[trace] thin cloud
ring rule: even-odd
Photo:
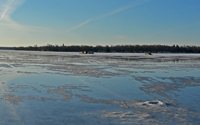
[[[0,41],[1,46],[19,46],[20,44],[29,45],[32,43],[39,44],[47,42],[51,42],[53,43],[58,39],[64,41],[64,38],[66,38],[66,35],[61,38],[57,36],[59,36],[63,34],[60,34],[64,32],[53,30],[55,29],[41,27],[26,25],[20,24],[16,22],[10,17],[11,15],[16,9],[17,8],[25,2],[25,0],[0,0],[0,19],[1,17],[0,24]]]
[[[16,8],[25,2],[25,0],[3,0],[5,1],[0,1],[0,7],[1,5],[0,12],[0,21],[3,22],[1,21],[8,22],[12,21],[10,17],[10,15],[14,12]]]
[[[52,29],[39,27],[34,26],[30,26],[22,25],[16,22],[10,18],[10,16],[16,9],[16,8],[25,2],[25,0],[7,0],[5,1],[0,1],[0,5],[2,9],[0,9],[0,31],[4,30],[5,31],[11,31],[9,32],[17,31],[21,31],[25,33],[28,31],[29,32],[53,32],[53,30]]]
[[[72,28],[66,31],[67,32],[77,29],[92,21],[93,21],[105,18],[120,12],[136,6],[146,3],[152,0],[136,0],[135,2],[130,5],[120,8],[109,13],[99,16],[95,18],[88,19],[88,20],[80,24],[79,25]]]
[[[7,12],[10,8],[10,7],[14,0],[8,0],[4,6],[3,4],[3,9],[2,10],[1,15],[0,18],[1,16],[0,21],[3,19]]]

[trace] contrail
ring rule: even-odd
[[[7,12],[10,8],[11,4],[15,1],[14,0],[10,0],[12,1],[8,0],[10,1],[6,6],[1,16],[0,21],[3,19]]]
[[[70,32],[69,31],[77,29],[92,21],[98,20],[104,18],[108,17],[115,14],[130,8],[143,4],[148,2],[152,0],[136,0],[135,2],[128,6],[123,7],[118,9],[106,14],[99,16],[95,18],[88,19],[88,20],[72,28],[66,31],[66,32]]]
[[[77,26],[70,29],[65,32],[69,32],[69,31],[77,29],[81,27],[91,21],[93,20],[91,19],[90,19],[86,21]]]

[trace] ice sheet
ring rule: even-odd
[[[198,105],[200,101],[199,86],[200,88],[200,54],[154,54],[151,56],[146,56],[142,53],[96,53],[92,55],[79,55],[77,51],[72,53],[66,52],[44,52],[0,50],[0,124],[16,125],[55,124],[63,125],[68,124],[81,124],[85,125],[112,124],[173,124],[200,124],[200,106]]]

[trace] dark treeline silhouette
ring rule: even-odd
[[[16,48],[12,47],[0,47],[0,50],[14,50]]]
[[[65,46],[64,44],[59,46],[60,45],[54,45],[48,44],[45,46],[40,46],[34,45],[36,46],[20,47],[15,47],[15,50],[21,50],[40,51],[54,51],[73,52],[87,51],[102,52],[132,52],[141,53],[145,52],[158,53],[158,52],[165,53],[200,53],[200,46],[183,46],[175,45],[171,46],[167,45],[115,45],[107,46],[109,45],[103,46],[99,45],[95,46],[89,46],[85,45],[77,46],[79,45]]]

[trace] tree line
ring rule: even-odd
[[[62,45],[54,45],[48,44],[44,46],[37,46],[37,45],[25,47],[21,46],[22,47],[17,47],[13,48],[16,50],[20,50],[39,51],[53,51],[72,52],[88,51],[99,52],[128,52],[135,53],[133,52],[140,53],[146,52],[155,53],[159,53],[157,52],[166,53],[200,53],[200,46],[191,46],[187,45],[182,46],[176,45],[168,46],[170,45],[113,45],[109,46],[107,45],[103,46],[99,45],[94,46],[82,45],[77,45],[65,46],[64,44]]]

